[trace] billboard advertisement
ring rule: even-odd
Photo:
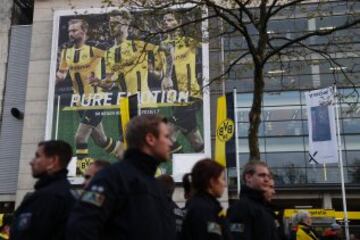
[[[338,151],[336,131],[335,114],[335,95],[332,87],[305,92],[305,96],[307,108],[308,116],[309,144],[309,162],[319,164],[334,163],[338,162],[338,156],[337,151]]]
[[[160,173],[172,174],[178,180],[183,173],[189,171],[194,162],[204,157],[210,156],[209,96],[206,87],[208,83],[208,45],[204,40],[204,31],[206,23],[197,23],[194,19],[200,18],[204,13],[198,9],[183,7],[153,11],[138,9],[88,9],[57,11],[54,17],[52,49],[46,139],[62,139],[72,144],[74,151],[74,159],[70,168],[71,174],[75,176],[83,174],[84,170],[93,159],[102,159],[113,161],[120,159],[124,150],[123,127],[119,105],[122,98],[136,94],[138,114],[159,114],[169,118],[173,131],[173,161],[160,167]]]

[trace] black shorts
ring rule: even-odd
[[[102,110],[81,110],[80,112],[79,110],[80,119],[81,117],[80,122],[82,123],[96,127],[101,122],[102,118]]]

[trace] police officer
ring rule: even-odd
[[[279,239],[275,218],[272,211],[268,207],[265,196],[271,180],[271,175],[266,163],[259,161],[251,161],[244,166],[242,179],[245,184],[241,186],[240,199],[229,208],[228,215],[230,223],[230,229],[234,239],[255,240],[261,240],[265,239],[270,240]]]
[[[69,219],[67,231],[67,239],[75,240],[86,239],[121,239],[142,240],[146,239],[167,240],[175,239],[175,220],[169,203],[163,190],[155,179],[154,175],[159,164],[164,161],[169,160],[172,143],[170,139],[170,129],[165,119],[155,115],[142,115],[132,119],[127,126],[126,133],[126,140],[128,147],[123,160],[104,169],[96,175],[85,190],[78,203],[74,208]]]
[[[160,185],[163,189],[164,190],[170,205],[175,218],[176,226],[176,231],[177,239],[181,239],[181,232],[183,223],[184,215],[184,211],[173,201],[172,197],[175,190],[175,183],[173,179],[170,175],[164,174],[159,176],[158,175],[157,179]]]
[[[28,240],[51,239],[65,239],[64,233],[68,216],[75,200],[73,196],[70,192],[70,184],[67,179],[67,166],[72,156],[72,148],[68,143],[56,140],[39,142],[35,156],[30,163],[33,177],[39,179],[35,185],[35,192],[27,196],[23,201],[15,213],[10,235],[12,240],[20,240],[24,239]]]
[[[220,203],[217,199],[221,197],[226,187],[224,167],[218,163],[210,159],[204,159],[196,163],[193,168],[191,173],[192,185],[194,191],[194,195],[190,199],[188,203],[187,211],[183,225],[182,232],[182,240],[227,240],[231,238],[226,219]]]

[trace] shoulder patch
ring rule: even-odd
[[[23,213],[19,215],[19,219],[17,225],[17,227],[16,225],[18,231],[23,231],[29,228],[31,224],[32,213],[28,212],[29,213]]]
[[[222,234],[221,227],[218,223],[214,222],[208,222],[207,225],[207,232],[209,233],[213,233],[221,236]]]
[[[230,231],[232,232],[236,232],[240,233],[244,232],[245,227],[244,224],[238,223],[231,223],[230,226]]]
[[[104,194],[98,192],[92,191],[84,191],[80,199],[81,202],[85,202],[96,206],[99,207],[101,207],[103,205],[105,198]]]

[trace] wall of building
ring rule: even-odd
[[[34,180],[31,175],[29,163],[37,147],[37,143],[45,139],[45,127],[47,106],[51,51],[53,15],[54,10],[67,9],[71,7],[68,0],[36,0],[34,8],[33,30],[29,68],[26,99],[24,124],[21,154],[19,164],[19,172],[16,199],[16,205],[20,203],[26,193],[33,190]],[[70,1],[78,8],[85,8],[91,6],[100,7],[101,1],[95,0],[84,0],[80,1]]]
[[[54,10],[76,8],[101,7],[101,0],[35,0],[32,41],[31,48],[30,63],[28,76],[23,137],[21,145],[21,153],[19,165],[19,174],[16,199],[18,205],[26,192],[31,191],[34,183],[30,170],[29,162],[35,152],[37,143],[45,138],[45,126],[47,106],[50,69],[51,48],[52,40],[53,14]],[[221,56],[220,52],[221,46],[219,40],[215,40],[210,43],[210,68],[211,76],[219,72]],[[252,91],[247,86],[248,80],[251,81],[251,76],[241,77],[242,73],[228,80],[226,87],[230,91],[235,85],[239,88],[244,95]],[[216,97],[222,93],[223,87],[222,82],[217,82],[211,86],[211,105],[216,106]],[[240,42],[242,37],[236,36],[227,39],[225,51],[240,51],[243,49],[231,49],[232,42]],[[324,199],[322,205],[329,207],[329,195],[324,196],[315,193],[310,195],[308,199]],[[291,195],[293,199],[301,199],[303,194],[300,192],[287,193],[281,194],[277,198],[284,199]],[[216,111],[212,107],[211,116],[211,128],[213,134],[215,127],[215,115]],[[4,51],[1,44],[0,51],[0,74],[5,71],[1,71],[4,57],[2,52]],[[175,194],[175,198],[182,202],[182,192],[179,188]],[[245,136],[244,134],[242,143],[243,148],[246,148]],[[309,83],[311,87],[315,80],[310,78]],[[243,156],[242,160],[247,160],[245,150]],[[238,85],[240,79],[244,84]],[[2,76],[0,76],[0,89],[1,83]],[[0,37],[2,37],[2,30],[0,31]],[[304,74],[299,73],[299,78]],[[9,2],[5,0],[0,0],[7,3]],[[306,161],[304,156],[303,162]],[[2,8],[4,4],[0,4]],[[313,72],[313,68],[309,71]],[[305,146],[303,151],[305,154]],[[273,88],[268,90],[275,90]],[[214,140],[214,133],[212,137]]]
[[[11,0],[0,0],[0,43],[1,41],[0,48],[0,123],[1,125],[1,120],[2,116],[1,116],[3,101],[3,96],[5,85],[5,80],[7,63],[8,55],[9,33],[10,28],[11,24],[11,10],[13,5],[13,1]]]

